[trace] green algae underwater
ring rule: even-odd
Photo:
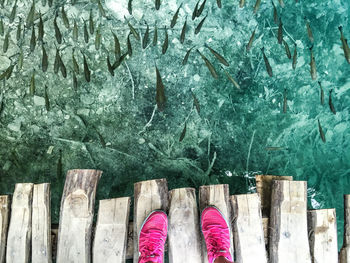
[[[170,189],[187,186],[197,188],[202,184],[229,183],[231,194],[255,192],[254,176],[258,174],[291,175],[296,180],[307,180],[309,208],[337,208],[338,246],[342,245],[343,211],[343,194],[349,193],[350,181],[350,140],[349,122],[350,70],[346,38],[350,37],[350,2],[345,0],[291,1],[218,1],[90,0],[59,1],[55,0],[0,0],[0,147],[0,194],[12,194],[16,182],[51,183],[52,193],[52,223],[58,223],[59,206],[66,170],[76,168],[90,168],[103,170],[103,174],[98,187],[97,199],[125,196],[133,196],[133,184],[137,181],[167,177]]]

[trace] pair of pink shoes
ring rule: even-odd
[[[221,212],[216,208],[211,206],[204,209],[201,216],[201,227],[207,248],[208,256],[208,262],[213,263],[215,259],[222,256],[232,263],[233,260],[230,251],[230,232],[228,224]],[[150,262],[159,263],[163,263],[163,259],[164,247],[167,235],[168,221],[166,213],[162,211],[153,211],[145,220],[141,228],[139,236],[139,263],[145,263]]]

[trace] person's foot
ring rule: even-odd
[[[139,263],[148,263],[146,262],[162,263],[163,261],[164,247],[167,235],[168,220],[165,212],[161,211],[153,211],[144,221],[139,234]]]
[[[228,261],[232,262],[233,260],[230,250],[231,245],[230,240],[230,232],[228,224],[222,213],[215,207],[210,206],[204,209],[201,216],[201,227],[204,237],[207,249],[208,257],[208,262],[212,263],[219,257],[225,257]]]

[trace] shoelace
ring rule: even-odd
[[[164,244],[163,236],[162,232],[158,230],[153,230],[152,233],[148,232],[149,233],[143,233],[142,239],[141,237],[140,239],[140,243],[144,245],[139,248],[140,254],[140,258],[159,257],[163,254],[163,248],[164,250],[163,242]]]
[[[207,252],[209,253],[226,252],[229,250],[230,246],[230,238],[226,237],[227,233],[227,228],[223,228],[219,225],[211,225],[205,232],[206,236],[207,236],[206,240],[207,246]]]

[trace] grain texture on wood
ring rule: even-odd
[[[139,182],[134,184],[134,229],[133,233],[134,249],[134,253],[133,262],[136,263],[138,262],[139,253],[138,240],[138,235],[143,222],[152,211],[157,210],[162,210],[167,212],[168,204],[168,188],[166,179],[159,179],[153,180]]]
[[[233,222],[233,230],[236,258],[236,263],[267,263],[267,258],[262,221],[260,201],[258,194],[235,195],[231,196],[230,198],[232,206]]]
[[[97,170],[68,170],[61,202],[60,218],[57,248],[57,263],[91,263],[91,242],[92,224],[96,191],[97,185],[102,172]]]
[[[223,184],[221,185],[217,185],[201,186],[199,189],[199,200],[200,210],[202,211],[208,206],[214,206],[219,209],[226,219],[230,227],[231,245],[230,251],[232,256],[234,251],[233,246],[233,238],[231,222],[231,207],[229,199],[229,188],[227,184]],[[208,262],[207,253],[207,249],[203,238],[202,247],[202,258],[203,262]]]
[[[32,219],[32,262],[43,263],[52,263],[51,228],[51,221],[50,198],[50,184],[45,183],[43,184],[35,184],[33,190],[33,196]]]
[[[264,175],[257,175],[256,178],[256,188],[261,200],[262,216],[265,217],[269,217],[270,215],[271,200],[272,186],[272,181],[275,180],[293,180],[293,176],[284,176]]]
[[[312,262],[321,263],[337,263],[338,261],[337,231],[336,220],[336,213],[335,209],[322,209],[320,210],[312,210],[308,211],[308,223],[309,239]]]
[[[268,249],[269,233],[269,217],[262,217],[262,221],[264,234],[265,245]],[[267,253],[270,251],[266,250]]]
[[[198,210],[194,188],[182,188],[170,191],[169,220],[168,234],[169,242],[169,262],[172,263],[184,263],[182,262],[200,263],[202,259],[201,250],[201,241],[199,225]]]
[[[0,196],[0,263],[4,263],[5,261],[6,243],[8,226],[9,210],[9,206],[10,202],[9,200],[9,196],[5,195],[1,195],[3,196]]]
[[[271,263],[282,263],[286,262],[301,263],[311,263],[311,259],[308,239],[307,220],[307,186],[306,181],[292,181],[279,180],[273,181],[272,190],[270,225],[270,239],[269,243],[270,251],[269,255]]]
[[[93,263],[120,263],[125,262],[129,219],[130,203],[130,197],[125,197],[123,198],[119,198],[104,200],[100,200],[99,204],[99,208],[93,247]]]
[[[343,245],[341,249],[339,257],[340,259],[340,263],[350,263],[350,195],[344,195],[344,232]]]
[[[10,223],[9,226],[7,242],[6,259],[6,263],[22,263],[29,262],[29,257],[31,237],[32,204],[33,184],[31,183],[24,183],[22,184],[16,184],[12,202]]]

